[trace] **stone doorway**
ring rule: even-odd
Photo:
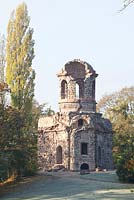
[[[56,149],[56,164],[62,164],[62,147],[60,146],[59,145]]]
[[[89,165],[87,163],[83,163],[80,168],[80,170],[89,170]]]

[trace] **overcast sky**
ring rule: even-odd
[[[36,78],[35,97],[40,103],[47,102],[55,109],[57,109],[58,99],[59,94],[57,73],[63,66],[67,62],[74,59],[80,59],[86,61],[91,64],[98,74],[96,86],[96,97],[97,101],[105,94],[117,91],[124,87],[129,87],[134,85],[134,3],[121,13],[118,12],[122,5],[122,0],[24,0],[28,7],[29,14],[31,18],[30,26],[34,28],[35,50],[35,54],[36,56],[33,63],[33,67],[36,72]],[[22,1],[18,0],[0,0],[0,33],[4,33],[6,36],[6,29],[10,14]]]

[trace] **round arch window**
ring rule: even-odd
[[[89,165],[87,163],[83,163],[80,168],[80,170],[89,170]]]
[[[83,119],[79,119],[78,122],[78,128],[81,128],[84,124],[84,120]]]
[[[64,79],[61,83],[61,99],[63,99],[67,98],[68,88],[67,83]]]

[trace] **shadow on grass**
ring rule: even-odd
[[[42,178],[45,181],[52,178],[51,176],[46,176],[38,175],[34,175],[36,176],[23,177],[19,179],[12,182],[10,182],[2,186],[0,186],[0,197],[5,195],[6,194],[14,192],[21,190],[24,190],[32,186],[32,184],[33,184],[41,180]]]

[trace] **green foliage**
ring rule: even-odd
[[[51,106],[47,108],[46,108],[43,114],[45,116],[50,116],[54,114],[55,113],[53,109],[52,110]]]
[[[12,14],[8,24],[7,36],[6,53],[6,80],[11,91],[11,103],[12,107],[5,108],[4,105],[0,105],[0,144],[0,179],[4,180],[14,174],[16,177],[24,175],[30,175],[36,173],[37,167],[37,117],[35,118],[33,110],[34,85],[35,73],[32,67],[32,61],[34,57],[34,41],[32,38],[33,33],[33,29],[29,28],[30,18],[28,15],[27,7],[25,3],[22,3]],[[0,86],[1,90],[4,89]]]
[[[0,103],[4,104],[5,102],[5,93],[4,89],[3,91],[1,87],[5,86],[4,85],[5,78],[4,74],[5,66],[5,37],[4,35],[0,35]]]
[[[0,82],[4,82],[4,75],[5,61],[5,39],[4,35],[0,35]]]
[[[32,128],[32,133],[27,131],[31,129],[26,127],[27,126],[24,114],[17,110],[17,109],[10,107],[4,108],[1,104],[0,107],[0,139],[1,137],[0,144],[0,181],[5,180],[15,173],[16,176],[27,175],[31,175],[37,172],[37,137],[36,132],[34,132]]]
[[[117,176],[118,174],[120,180],[122,180],[130,182],[134,181],[134,154],[133,156],[134,148],[134,97],[134,87],[130,87],[132,88],[123,88],[121,91],[113,93],[114,94],[104,96],[100,101],[98,104],[98,111],[103,113],[105,117],[109,118],[112,123],[114,133],[113,144],[113,155],[115,164],[117,171]]]
[[[10,165],[9,164],[9,159],[10,161],[9,157],[10,157],[8,153],[8,155],[6,154],[4,153],[6,152],[0,151],[0,182],[2,182],[6,180],[8,178],[9,174],[8,175]]]
[[[22,176],[32,175],[36,173],[38,165],[37,164],[37,126],[39,117],[43,111],[44,105],[40,105],[35,101],[34,101],[31,115],[29,115],[29,120],[25,120],[28,118],[25,118],[25,113],[14,108],[10,107],[4,107],[4,105],[0,104],[0,139],[1,137],[0,144],[0,181],[4,181],[12,175],[16,176],[16,177],[20,176],[24,175]]]
[[[14,151],[16,148],[16,146],[18,138],[16,132],[17,134],[17,124],[18,124],[15,119],[18,119],[18,112],[10,107],[8,108],[4,108],[4,107],[1,103],[0,106],[0,136],[1,140],[0,141],[0,180],[2,181],[7,179],[15,170],[13,162],[14,161],[13,157]]]
[[[118,176],[121,181],[132,182],[134,183],[134,151],[134,134],[127,134],[125,135],[121,135],[120,138],[121,138],[120,143],[118,146],[118,150],[115,155],[114,153],[114,158],[116,162],[116,166],[117,170],[116,172]]]
[[[38,121],[40,116],[43,115],[44,115],[44,109],[46,105],[45,103],[40,105],[36,100],[33,100],[32,109],[32,120],[33,126],[36,130],[38,127]]]
[[[34,95],[34,85],[35,73],[33,69],[32,68],[32,61],[34,57],[34,41],[32,38],[33,33],[33,29],[29,28],[30,18],[28,15],[27,7],[25,3],[22,3],[12,14],[8,24],[7,35],[6,56],[7,67],[6,68],[6,80],[11,90],[11,94],[12,106],[19,109],[29,112],[31,111],[33,97]]]
[[[3,181],[13,175],[17,177],[22,176],[32,175],[36,173],[37,169],[37,129],[39,116],[43,114],[47,115],[51,115],[53,111],[50,106],[44,113],[44,105],[40,105],[33,99],[34,95],[34,85],[35,73],[32,67],[32,61],[34,57],[34,41],[32,38],[33,33],[33,29],[29,28],[30,18],[28,15],[27,7],[25,3],[22,3],[12,14],[8,24],[7,34],[6,53],[6,77],[7,84],[2,84],[0,82],[0,92],[3,92],[8,83],[8,85],[11,90],[11,107],[4,107],[4,104],[0,104],[0,165],[0,181]]]

